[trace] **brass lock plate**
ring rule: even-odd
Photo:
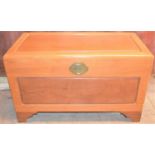
[[[83,63],[75,63],[71,65],[70,68],[69,68],[72,73],[76,75],[80,75],[86,73],[88,71],[88,67]]]

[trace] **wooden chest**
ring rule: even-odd
[[[39,32],[33,33],[24,33],[9,50],[4,57],[4,63],[9,82],[17,116],[19,122],[24,122],[31,116],[39,112],[119,112],[130,118],[134,121],[139,121],[141,114],[148,82],[152,68],[153,59],[152,55],[140,39],[133,33],[105,32],[51,32],[47,33]]]

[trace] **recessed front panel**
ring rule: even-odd
[[[19,88],[20,86],[21,97],[24,104],[120,104],[135,103],[136,101],[137,94],[139,81],[139,78],[58,78],[38,77],[23,77],[19,78],[18,77]]]

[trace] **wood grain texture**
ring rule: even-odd
[[[16,40],[22,33],[23,33],[25,32],[17,31],[1,31],[0,34],[0,76],[6,76],[4,67],[3,62],[3,56]],[[153,54],[155,57],[155,32],[153,31],[139,31],[141,32],[136,32],[143,41],[147,46]],[[153,73],[155,73],[155,63],[154,61],[153,69]],[[48,46],[47,48],[49,48]]]
[[[96,51],[109,51],[107,52],[113,51],[117,52],[118,50],[121,51],[123,50],[124,52],[129,51],[141,51],[135,43],[131,33],[131,37],[128,37],[122,33],[118,33],[118,35],[115,35],[115,33],[106,32],[103,34],[108,34],[107,36],[101,34],[103,33],[89,32],[85,32],[86,36],[85,34],[84,36],[82,32],[75,33],[73,32],[52,32],[48,34],[43,33],[39,33],[35,32],[37,33],[29,33],[29,34],[24,41],[19,47],[18,51],[21,52],[29,52],[50,51],[62,51],[71,52],[75,51],[82,52],[87,51],[91,52]]]
[[[27,33],[23,34],[4,56],[4,62],[14,102],[15,109],[18,113],[57,112],[104,112],[108,111],[128,113],[133,113],[128,117],[139,117],[132,114],[137,112],[141,113],[145,97],[148,82],[152,69],[153,57],[149,50],[137,36],[135,33],[116,33],[108,32],[110,33],[96,32],[93,33],[89,32],[84,32],[46,33],[40,33]],[[81,92],[87,88],[89,88],[89,81],[93,78],[109,78],[107,77],[116,78],[139,78],[138,92],[134,103],[130,103],[126,104],[125,102],[115,104],[116,96],[112,103],[106,104],[98,104],[99,102],[88,104],[83,103],[90,100],[80,101],[82,104],[74,103],[79,95],[81,98]],[[74,92],[70,91],[71,95],[70,104],[66,104],[60,103],[61,97],[59,101],[58,98],[54,100],[59,102],[59,104],[55,103],[51,104],[36,104],[36,96],[34,103],[28,104],[24,103],[21,96],[21,89],[17,79],[22,78],[31,78],[29,77],[46,78],[54,78],[58,80],[58,78],[67,78],[72,80],[68,81],[64,81],[60,83],[55,81],[45,83],[37,88],[37,90],[40,94],[45,86],[45,92],[48,91],[54,93],[60,92],[64,95],[68,94],[60,89],[64,85],[68,83]],[[111,92],[111,95],[117,86],[118,90],[120,85],[122,85],[124,90],[125,85],[118,82],[112,84],[111,90],[108,88],[111,82],[105,85],[106,93],[108,91],[107,98],[100,93],[100,95],[94,92],[101,92],[103,88],[101,89],[105,82],[97,80],[93,85],[94,89],[89,92],[84,91],[84,94],[95,94],[93,98],[96,100],[107,99],[113,101],[108,96]],[[69,69],[73,63],[83,63],[88,67],[88,71],[84,74],[80,75],[74,75]],[[22,82],[23,88],[29,89],[36,92],[35,87],[38,82],[32,81],[32,87],[29,82],[24,84],[23,80]],[[128,82],[128,89],[133,88],[127,93],[129,100],[130,92],[134,94],[136,84]],[[73,81],[77,78],[88,79],[87,82],[82,82],[80,85],[80,81]],[[54,86],[52,85],[57,84],[55,90],[49,89],[48,85]],[[77,96],[75,87],[79,87],[81,91],[77,92]],[[105,44],[101,44],[101,40],[105,40]],[[126,92],[121,92],[120,96],[124,94]],[[94,87],[96,83],[98,87]],[[132,99],[136,97],[133,95]],[[100,82],[102,86],[99,86]],[[50,100],[48,97],[46,99]],[[63,100],[62,102],[67,102]],[[133,89],[133,92],[130,91]]]
[[[35,78],[19,78],[18,80],[22,99],[23,103],[28,104],[118,104],[118,103],[122,104],[135,103],[137,95],[139,80],[138,78],[73,78],[41,78],[37,78],[33,77]]]

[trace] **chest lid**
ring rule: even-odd
[[[92,55],[107,56],[111,55],[116,56],[125,56],[150,55],[150,53],[146,46],[143,43],[135,33],[119,32],[33,32],[31,33],[23,33],[13,46],[9,51],[10,54],[17,55],[31,56],[32,55],[40,56],[47,55],[64,55],[68,56],[73,55],[77,56],[76,55],[80,56],[87,55],[91,56]]]

